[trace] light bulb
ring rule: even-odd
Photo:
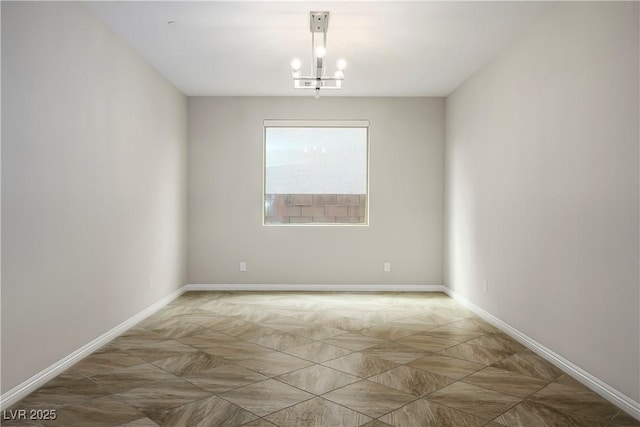
[[[341,70],[339,70],[334,73],[334,77],[338,79],[344,79],[344,72]]]
[[[299,71],[302,65],[300,59],[296,58],[294,58],[291,62],[291,67],[293,71]]]
[[[322,58],[326,55],[327,51],[325,47],[323,46],[317,46],[315,50],[315,56],[318,58]]]
[[[336,64],[336,68],[341,71],[342,71],[346,68],[347,64],[347,62],[343,59],[339,59]]]

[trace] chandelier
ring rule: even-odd
[[[339,59],[336,64],[337,71],[331,76],[325,75],[326,67],[324,63],[324,59],[327,53],[327,33],[329,17],[329,12],[310,12],[310,28],[312,36],[311,43],[311,68],[310,75],[306,76],[301,75],[301,70],[302,63],[300,59],[294,58],[291,62],[292,73],[295,89],[310,89],[314,90],[314,98],[320,98],[320,89],[340,89],[344,76],[344,71],[347,62],[343,59]]]

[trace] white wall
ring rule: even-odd
[[[78,3],[2,2],[2,392],[9,390],[173,291],[185,283],[186,177],[186,98],[114,35]],[[147,289],[150,277],[154,288]]]
[[[189,283],[248,284],[442,284],[444,100],[439,98],[261,98],[189,97]],[[370,226],[309,226],[287,227],[262,225],[263,119],[370,119]],[[384,274],[382,266],[385,261],[392,262],[392,271]],[[247,261],[247,272],[237,271],[240,260]]]
[[[561,2],[521,38],[447,97],[446,137],[447,286],[636,401],[640,401],[639,305],[639,124],[639,51],[638,2],[619,3]],[[482,292],[482,281],[488,279],[488,294]]]

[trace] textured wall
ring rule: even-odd
[[[186,247],[186,98],[77,2],[2,2],[2,391],[6,392],[185,284]]]
[[[233,283],[281,284],[294,283],[403,284],[442,284],[444,103],[442,98],[263,98],[189,97],[189,283]],[[263,226],[263,123],[265,119],[370,120],[369,196],[369,226],[283,227]],[[247,272],[238,272],[238,261],[247,261]],[[384,261],[392,262],[392,272],[383,273]]]
[[[452,289],[636,401],[640,400],[639,223],[639,11],[637,2],[569,2],[559,4],[511,47],[470,78],[447,99],[447,283]],[[488,280],[488,293],[483,292],[483,281]]]

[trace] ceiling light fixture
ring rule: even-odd
[[[324,60],[327,54],[327,33],[329,17],[329,12],[315,12],[310,12],[310,28],[312,36],[311,45],[311,74],[307,76],[302,76],[300,71],[302,64],[299,58],[295,58],[291,61],[292,75],[294,82],[294,88],[299,89],[313,89],[315,98],[320,98],[320,89],[340,89],[344,76],[344,71],[347,62],[343,59],[339,59],[336,64],[337,71],[331,76],[325,76],[326,68]],[[322,40],[316,41],[316,34],[322,33]]]

